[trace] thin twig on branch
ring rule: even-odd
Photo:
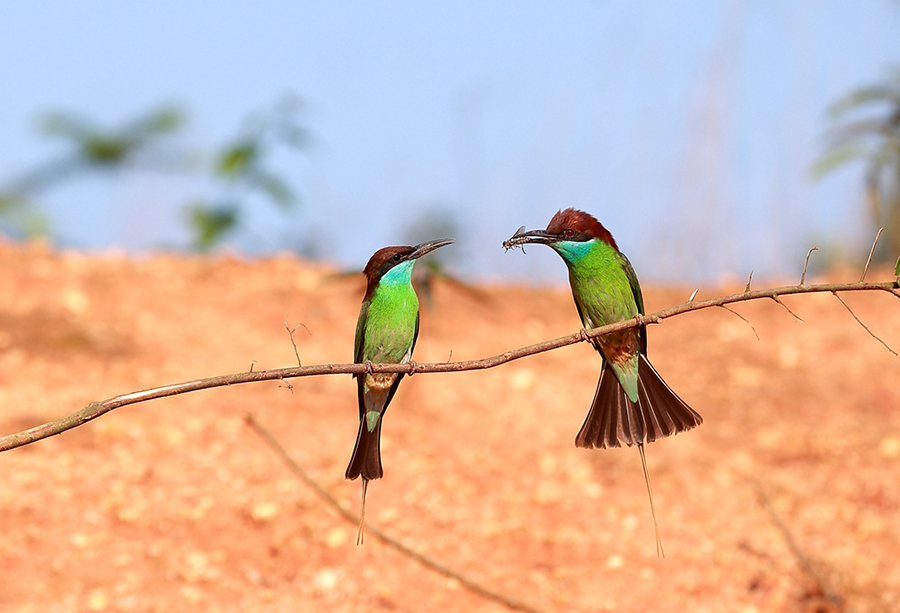
[[[688,312],[740,302],[765,298],[774,300],[788,309],[778,297],[793,294],[828,293],[881,290],[900,298],[900,286],[897,281],[877,283],[845,283],[802,285],[749,291],[700,301],[692,301],[634,319],[627,320],[508,351],[488,358],[453,362],[394,364],[328,364],[253,371],[209,377],[130,393],[91,403],[70,415],[21,432],[0,437],[0,452],[24,446],[74,428],[123,406],[195,391],[240,384],[320,375],[378,373],[402,373],[409,374],[458,372],[493,368],[517,359],[557,349],[612,332],[638,326],[642,323],[657,324],[668,318]]]
[[[752,323],[745,317],[736,311],[732,309],[725,305],[720,305],[720,307],[730,312],[748,324],[758,340],[761,340],[759,335]]]
[[[286,320],[283,324],[289,335],[292,346],[297,360],[298,366],[302,367],[302,362],[300,358],[298,350],[297,345],[294,338],[294,333],[298,328],[303,327],[310,335],[312,334],[309,329],[305,324],[301,323],[297,324],[294,328],[290,328]]]
[[[882,233],[884,228],[881,226],[876,234],[874,241],[869,254],[862,274],[860,279],[860,283],[864,282],[865,278],[871,262],[879,239]]]
[[[788,313],[794,317],[797,323],[803,323],[805,321],[796,314],[783,302],[782,302],[777,294],[771,296],[772,300],[773,300],[785,309]]]
[[[885,347],[889,351],[895,355],[899,354],[891,348],[886,342],[872,332],[859,318],[843,298],[835,291],[833,294],[843,305],[860,326],[871,336]]]
[[[810,258],[813,252],[818,250],[818,246],[813,246],[808,252],[804,262],[803,271],[801,276],[800,285],[803,286],[804,284]]]

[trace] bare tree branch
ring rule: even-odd
[[[803,285],[757,290],[699,301],[692,301],[644,316],[585,331],[580,331],[569,335],[508,351],[488,358],[453,362],[394,364],[328,364],[254,371],[209,377],[130,393],[91,403],[70,415],[21,432],[0,437],[0,452],[24,446],[66,431],[99,417],[119,407],[190,392],[239,384],[311,376],[341,374],[362,374],[367,372],[408,374],[458,372],[493,368],[517,359],[553,350],[612,332],[638,326],[642,323],[657,324],[668,318],[688,312],[740,302],[764,298],[774,300],[786,308],[778,296],[797,294],[881,290],[900,298],[900,286],[897,281],[877,283],[846,283]]]

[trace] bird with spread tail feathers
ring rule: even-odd
[[[440,239],[413,246],[386,247],[375,252],[364,269],[367,285],[356,327],[354,350],[354,363],[410,363],[419,329],[419,302],[411,280],[413,267],[417,259],[436,249],[454,243],[455,239]],[[404,375],[400,373],[368,373],[356,376],[358,386],[359,430],[351,459],[345,473],[346,478],[352,480],[362,476],[360,522],[357,544],[362,544],[364,535],[367,481],[383,477],[380,447],[383,416]]]
[[[655,511],[643,444],[693,428],[701,423],[703,419],[669,388],[647,359],[647,338],[646,323],[639,326],[591,338],[590,342],[603,358],[603,365],[590,411],[576,438],[576,446],[586,448],[604,448],[636,445],[639,449],[656,533],[657,553],[664,556]],[[590,329],[641,316],[644,312],[641,288],[631,263],[619,249],[610,232],[591,214],[572,208],[556,212],[545,230],[524,231],[524,226],[502,245],[507,249],[531,243],[548,245],[561,256],[567,266],[574,300],[584,328]]]

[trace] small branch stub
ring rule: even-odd
[[[860,283],[864,282],[866,275],[874,254],[879,238],[882,233],[884,228],[882,226],[878,231],[874,240],[869,254],[862,274],[860,279]]]
[[[303,327],[311,336],[311,332],[308,327],[304,323],[300,323],[292,328],[291,329],[286,321],[284,321],[284,326],[288,333],[298,365],[298,366],[302,367],[302,364],[294,337],[294,333],[299,327]]]
[[[811,255],[813,252],[818,250],[818,246],[813,246],[808,252],[805,259],[803,270],[801,277],[800,284],[802,287],[805,283],[805,279]]]

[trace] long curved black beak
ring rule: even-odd
[[[455,238],[443,238],[422,243],[413,247],[413,252],[406,256],[406,260],[415,260],[441,247],[455,243]]]
[[[503,248],[508,249],[531,243],[538,244],[550,244],[559,240],[559,237],[544,230],[540,230],[524,231],[524,225],[511,237],[503,242]]]

